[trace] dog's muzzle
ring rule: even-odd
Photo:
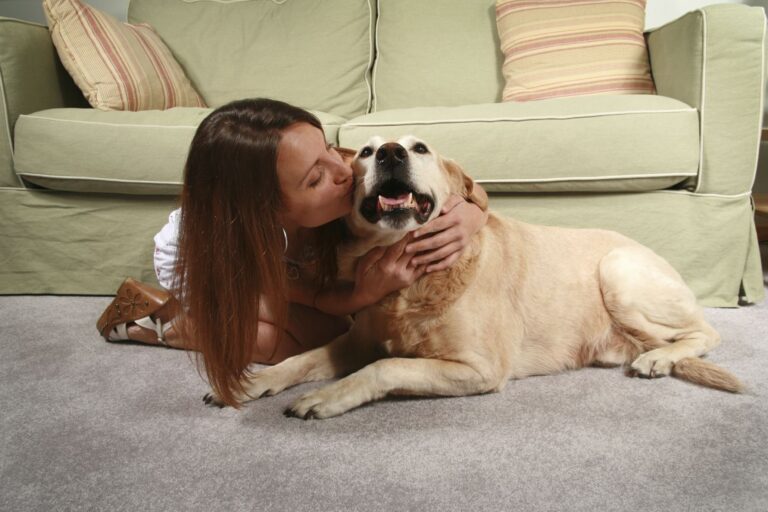
[[[372,193],[363,199],[360,208],[361,215],[369,222],[374,224],[385,218],[396,228],[401,227],[412,216],[420,225],[427,221],[434,208],[435,200],[430,194],[418,192],[412,182],[411,177],[408,153],[404,147],[396,143],[386,143],[377,150],[375,156],[375,171],[377,180]]]

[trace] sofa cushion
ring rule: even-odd
[[[208,108],[179,108],[136,112],[65,108],[44,110],[28,115],[21,115],[16,123],[14,163],[16,173],[29,182],[50,189],[72,191],[129,194],[174,195],[180,193],[183,180],[183,169],[190,143],[198,125],[213,110]],[[325,127],[326,138],[330,142],[336,142],[339,125],[344,122],[344,118],[314,111]]]
[[[174,54],[209,106],[215,108],[232,100],[248,97],[267,97],[284,101],[304,108],[332,113],[347,118],[368,112],[370,98],[369,73],[373,58],[374,0],[337,0],[322,2],[315,0],[291,0],[287,1],[251,0],[228,2],[208,0],[130,0],[127,20],[133,23],[147,22],[157,31]]]
[[[502,73],[503,58],[497,33],[495,14],[496,0],[387,0],[378,2],[378,12],[376,38],[376,60],[373,73],[374,111],[422,106],[453,106],[499,102],[504,84]]]
[[[643,31],[645,19],[645,0],[602,0],[598,1],[562,0],[555,2],[544,0],[498,0],[496,15],[501,47],[505,57],[503,72],[506,82],[503,94],[504,101],[526,101],[587,94],[651,94],[655,92],[651,77],[647,50]]]
[[[393,110],[375,113],[353,119],[343,125],[339,133],[339,144],[348,147],[361,147],[371,136],[396,137],[410,133],[422,138],[444,156],[454,159],[489,191],[525,192],[554,191],[584,192],[657,190],[672,186],[697,173],[699,158],[698,114],[696,110],[674,99],[652,95],[595,95],[516,103],[485,104],[456,107],[436,107]]]
[[[170,108],[178,106],[201,107],[206,106],[167,47],[150,26],[145,24],[133,25],[120,22],[108,14],[99,11],[78,0],[44,0],[43,5],[52,39],[62,63],[93,107],[104,110],[129,110],[133,111]]]

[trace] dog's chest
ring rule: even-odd
[[[401,296],[396,295],[386,299],[376,306],[369,308],[368,312],[371,316],[371,324],[379,335],[376,340],[387,357],[430,357],[436,355],[438,351],[435,341],[437,332],[439,332],[439,319],[414,308]]]

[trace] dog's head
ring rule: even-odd
[[[347,218],[347,223],[356,236],[370,236],[376,233],[392,240],[401,238],[403,234],[417,228],[438,215],[445,202],[452,193],[477,201],[473,193],[473,182],[456,163],[437,154],[433,148],[415,136],[407,135],[391,142],[375,135],[353,156],[352,163],[356,183],[353,210]]]

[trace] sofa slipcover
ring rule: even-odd
[[[128,21],[146,21],[157,27],[194,81],[210,80],[211,108],[228,98],[268,95],[347,120],[339,126],[339,142],[351,145],[377,131],[422,131],[439,150],[455,158],[490,189],[490,205],[502,213],[540,224],[613,229],[640,241],[673,263],[704,306],[731,306],[763,300],[764,289],[751,200],[763,113],[766,29],[765,10],[738,4],[709,5],[646,33],[652,72],[659,97],[574,98],[570,101],[521,105],[497,103],[503,88],[493,26],[493,0],[344,0],[316,4],[346,4],[354,20],[331,8],[306,22],[316,3],[309,0],[131,0]],[[59,188],[76,182],[52,167],[37,169],[42,163],[61,162],[80,151],[79,164],[93,177],[109,177],[107,169],[120,169],[119,180],[132,176],[167,182],[180,172],[181,139],[166,139],[167,155],[150,142],[151,128],[108,139],[87,124],[66,148],[66,136],[52,127],[60,113],[72,121],[103,119],[89,107],[59,62],[46,26],[0,17],[0,293],[112,294],[125,275],[152,282],[152,238],[179,202],[173,185],[138,192],[129,182],[110,189],[64,190]],[[263,17],[292,38],[286,45],[282,34],[273,32],[254,46],[254,18]],[[618,106],[601,117],[595,103],[612,101],[635,113],[618,115]],[[505,121],[474,122],[492,107],[505,115]],[[330,50],[317,36],[331,32],[343,35]],[[100,159],[99,153],[113,154],[103,169],[83,164]],[[651,161],[646,171],[655,176],[629,177]],[[616,190],[614,186],[641,183],[639,188]],[[546,188],[528,189],[541,184],[521,180],[545,180]],[[321,20],[330,30],[305,25]],[[97,180],[85,180],[76,187],[92,187]],[[643,122],[641,137],[631,126]],[[304,25],[306,39],[293,29]],[[128,124],[117,120],[117,133]],[[58,155],[45,147],[56,146]]]

